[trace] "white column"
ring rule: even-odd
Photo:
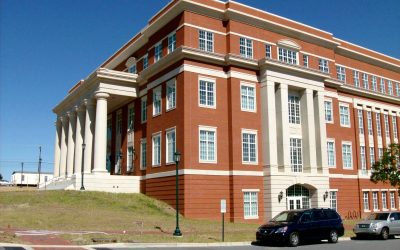
[[[262,164],[270,167],[272,172],[276,171],[275,167],[276,168],[278,164],[277,141],[276,115],[275,94],[275,83],[272,81],[266,81],[261,83],[261,97],[262,105],[261,103],[262,113],[262,124],[263,130],[267,135],[262,137],[263,154],[264,164]]]
[[[74,169],[74,173],[76,174],[81,173],[82,165],[82,147],[84,132],[85,109],[84,106],[80,106],[82,107],[75,107],[77,114],[76,130],[75,137],[75,150]]]
[[[303,166],[304,172],[311,172],[316,173],[316,147],[315,132],[316,134],[315,128],[313,94],[313,89],[305,89],[301,98],[301,102],[302,122],[301,120],[302,126],[303,150],[303,159],[304,157]]]
[[[324,91],[318,91],[315,97],[313,98],[317,99],[314,101],[315,109],[314,109],[316,120],[315,119],[316,129],[316,145],[317,161],[317,165],[318,171],[322,171],[323,174],[328,174],[327,157],[327,153],[326,142],[327,138],[326,131],[325,115],[324,98]]]
[[[97,100],[96,113],[95,134],[94,157],[94,166],[93,173],[107,173],[106,166],[106,160],[107,138],[107,99],[109,96],[109,94],[101,92],[97,92],[95,96]]]
[[[289,129],[288,106],[288,84],[280,83],[278,87],[277,96],[277,103],[276,107],[277,119],[277,135],[278,141],[277,145],[278,157],[278,162],[279,166],[284,168],[285,172],[291,172],[290,165],[290,146]]]
[[[92,100],[85,99],[84,102],[85,107],[86,105],[85,124],[84,142],[86,145],[84,155],[84,172],[87,173],[91,173],[92,168],[93,148],[93,137],[95,120],[94,103]]]
[[[66,172],[67,154],[67,141],[68,125],[69,127],[68,121],[68,117],[66,116],[64,116],[60,118],[61,124],[62,122],[61,131],[61,141],[60,163],[60,169],[59,176],[61,177],[65,177]]]
[[[74,111],[70,112],[67,112],[67,113],[69,117],[69,125],[68,136],[67,163],[67,177],[73,176],[72,175],[74,166],[74,155],[75,143],[74,138],[76,126],[76,115]]]
[[[61,135],[62,125],[59,119],[59,117],[55,123],[56,131],[55,139],[54,156],[54,172],[53,174],[54,178],[59,176],[60,174],[60,160],[61,146],[60,141],[61,143]]]

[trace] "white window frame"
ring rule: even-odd
[[[158,116],[162,114],[162,87],[161,85],[153,89],[153,117]],[[159,105],[159,110],[157,110],[157,102]],[[156,98],[158,95],[160,99],[158,101]]]
[[[372,117],[372,113],[371,111],[367,111],[367,118],[368,134],[369,136],[373,136],[373,132]]]
[[[362,77],[363,87],[365,89],[369,89],[368,75],[366,73],[362,73]]]
[[[345,170],[351,170],[353,169],[353,165],[352,148],[352,142],[346,141],[342,141],[342,168]],[[345,161],[345,153],[347,154],[350,153],[350,167],[346,166]],[[350,152],[344,152],[344,146],[349,146]]]
[[[319,69],[320,71],[325,73],[329,73],[329,64],[328,60],[321,58],[319,58]]]
[[[269,44],[266,44],[265,46],[266,52],[265,56],[267,57],[265,58],[272,58],[272,52],[271,54],[272,48],[273,47]]]
[[[145,123],[147,120],[147,96],[143,96],[141,99],[141,123]]]
[[[336,210],[337,210],[337,191],[329,191],[330,204],[330,208]]]
[[[388,210],[387,203],[387,192],[385,191],[381,191],[382,208],[382,210]]]
[[[176,32],[174,32],[168,36],[168,54],[172,52],[176,49]]]
[[[243,57],[252,59],[253,57],[253,40],[249,38],[244,37],[240,37],[239,42],[239,47],[240,55]]]
[[[288,94],[288,116],[289,124],[293,124],[297,125],[301,124],[301,101],[299,96],[292,94]],[[291,98],[293,98],[293,103],[291,99]],[[292,106],[293,104],[293,108]]]
[[[378,160],[381,160],[383,156],[383,148],[382,147],[378,147]]]
[[[278,56],[278,60],[285,63],[297,65],[298,63],[298,51],[282,47],[277,47]]]
[[[391,210],[395,210],[396,209],[395,200],[395,191],[390,191],[390,208]]]
[[[374,152],[375,147],[369,147],[370,157],[370,163],[371,167],[370,167],[372,170],[372,167],[374,164],[376,160],[375,159],[375,150]]]
[[[162,41],[158,42],[156,45],[155,43],[154,50],[154,62],[159,62],[157,61],[161,60],[162,56]]]
[[[325,118],[325,122],[328,123],[334,123],[333,107],[333,103],[331,99],[325,99],[324,102]],[[330,120],[328,119],[327,112],[330,111]],[[330,109],[328,109],[327,104],[328,103],[330,103]]]
[[[341,66],[336,66],[337,74],[337,78],[339,81],[346,82],[346,75],[345,68]]]
[[[140,169],[142,170],[146,169],[147,165],[147,142],[146,138],[142,138],[140,141]]]
[[[167,81],[166,86],[166,111],[168,111],[172,110],[176,108],[176,100],[177,96],[176,92],[177,88],[176,87],[176,78],[174,78]],[[169,99],[172,98],[172,100]]]
[[[307,68],[309,67],[309,56],[305,54],[303,54],[303,66]]]
[[[257,165],[258,163],[258,134],[257,130],[244,129],[243,128],[241,132],[242,146],[242,164],[251,165]],[[244,134],[248,134],[256,136],[255,137],[255,160],[253,161],[250,160],[250,144],[249,142],[248,144],[249,149],[248,154],[249,154],[248,157],[249,160],[247,161],[244,160]]]
[[[212,163],[216,164],[217,162],[217,150],[218,152],[217,145],[218,140],[217,137],[217,129],[216,127],[204,126],[199,126],[198,139],[198,152],[199,156],[198,157],[199,159],[199,163]],[[201,157],[201,143],[200,139],[201,135],[200,136],[202,130],[203,131],[214,132],[214,158],[216,159],[210,160],[202,160]],[[207,153],[208,151],[208,146],[207,148]],[[207,157],[208,159],[208,156]]]
[[[380,92],[384,94],[385,94],[385,81],[382,77],[380,80]]]
[[[365,130],[364,132],[363,116],[363,110],[361,109],[357,109],[358,123],[359,129],[359,133],[360,135],[364,135],[364,134]]]
[[[388,81],[388,95],[393,95],[393,88],[392,81],[388,80],[387,83]]]
[[[198,103],[199,107],[207,108],[211,108],[216,109],[216,100],[217,88],[216,79],[214,78],[209,78],[201,76],[200,76],[198,80]],[[200,88],[201,81],[204,81],[208,83],[212,83],[213,85],[213,105],[209,105],[207,102],[208,98],[207,83],[206,86],[206,90],[205,94],[206,104],[201,104],[200,94],[201,89]]]
[[[259,218],[258,211],[258,195],[259,191],[255,190],[242,190],[243,194],[243,211],[244,219],[257,219]],[[246,215],[245,206],[246,202],[250,203],[249,206],[250,215]],[[249,195],[249,201],[245,201],[245,193],[248,193]],[[256,207],[254,208],[252,207],[252,203],[256,203]],[[255,201],[252,199],[256,198]],[[255,212],[254,210],[255,208]],[[253,213],[254,211],[254,215]]]
[[[148,64],[148,54],[146,53],[143,57],[143,70],[147,69],[149,65]]]
[[[198,41],[199,45],[199,49],[203,51],[212,52],[214,52],[214,33],[209,31],[201,30],[200,29],[198,33],[199,39]],[[204,32],[204,36],[203,38],[201,34],[203,32]],[[200,46],[204,43],[204,47]],[[211,40],[210,38],[211,35]]]
[[[379,204],[378,195],[378,191],[373,191],[372,193],[373,207],[373,211],[379,211]]]
[[[389,120],[389,116],[388,114],[384,114],[384,118],[385,132],[385,136],[386,138],[390,138],[390,129]]]
[[[397,116],[393,115],[391,117],[392,123],[392,127],[393,137],[394,139],[398,139],[398,135],[397,122]]]
[[[157,167],[161,166],[162,158],[161,160],[162,150],[162,141],[161,130],[160,132],[154,133],[153,132],[152,139],[152,167]],[[155,159],[157,155],[155,153],[156,151],[155,146],[156,148],[155,141],[156,138],[159,138],[159,148],[158,150],[159,162],[156,162],[156,159]]]
[[[137,69],[136,64],[137,63],[133,64],[128,68],[128,72],[133,74],[137,74]]]
[[[291,172],[294,173],[302,173],[304,169],[304,165],[303,158],[304,160],[303,154],[303,150],[302,146],[303,146],[302,138],[295,137],[291,137],[290,139],[289,137],[289,148],[290,160]],[[297,158],[291,156],[293,151],[293,156],[295,152],[297,156]],[[298,144],[298,143],[300,140],[300,148]],[[297,163],[295,165],[294,163],[294,159]],[[294,145],[295,147],[292,146]],[[293,140],[293,144],[292,142]]]
[[[335,143],[335,139],[329,138],[327,140],[327,164],[329,168],[335,168],[336,166],[336,152]],[[333,151],[332,150],[333,157],[333,164],[330,164],[330,153],[328,145],[330,143],[334,144],[333,145],[333,149],[332,147]]]
[[[396,96],[398,96],[399,98],[400,94],[400,86],[398,82],[396,82],[395,85]]]
[[[381,115],[380,113],[376,113],[376,125],[377,135],[378,137],[382,137],[382,133],[381,120]]]
[[[350,128],[351,127],[350,110],[349,104],[345,103],[339,103],[339,107],[340,121],[340,126],[342,127],[346,127]],[[342,121],[342,116],[346,115],[342,113],[342,109],[341,108],[343,107],[347,109],[347,118],[345,121]],[[347,123],[342,123],[346,121],[347,121]]]
[[[355,70],[353,70],[353,79],[354,87],[360,88],[358,87],[360,87],[359,72]]]
[[[363,191],[363,202],[364,210],[365,212],[369,212],[370,211],[369,200],[369,192],[367,191]]]
[[[361,145],[360,148],[360,155],[361,167],[361,171],[364,173],[366,173],[367,169],[366,154],[366,147],[363,145]]]
[[[252,83],[242,82],[240,84],[240,93],[241,107],[241,111],[250,112],[255,112],[257,111],[256,90],[256,85]],[[254,93],[253,100],[253,109],[249,108],[249,98],[248,91],[246,91],[245,95],[247,98],[247,107],[244,107],[243,97],[244,93],[242,93],[242,88],[243,86],[249,88],[253,88],[254,91],[252,92]]]
[[[373,91],[377,91],[377,78],[376,76],[372,76],[371,79],[371,88]]]
[[[166,130],[166,135],[165,133],[166,141],[166,148],[165,152],[166,154],[165,158],[166,160],[166,164],[173,164],[175,163],[174,154],[176,151],[176,128],[174,127]],[[169,134],[174,134],[173,149],[172,155],[172,159],[169,159],[170,150],[169,146],[170,146]]]
[[[130,173],[128,172],[133,172],[134,170],[134,148],[132,144],[131,146],[127,146],[127,164],[126,162],[127,168],[127,172]],[[132,149],[132,151],[129,150]]]

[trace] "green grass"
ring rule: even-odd
[[[221,241],[221,221],[187,219],[180,216],[180,227],[184,237],[178,238],[172,236],[175,226],[175,210],[165,203],[148,197],[142,194],[119,194],[99,192],[59,191],[9,191],[0,193],[0,230],[8,228],[21,229],[51,230],[64,231],[63,237],[77,244],[92,244],[92,238],[110,238],[115,239],[119,242],[217,242]],[[255,234],[258,224],[231,223],[225,221],[225,241],[255,241]],[[68,231],[93,231],[99,233],[85,234],[69,234]],[[19,238],[4,235],[5,241],[18,243]],[[353,236],[351,230],[346,230],[345,235],[349,237]],[[344,224],[351,224],[355,221],[344,221]],[[143,228],[139,225],[135,222],[143,222]]]

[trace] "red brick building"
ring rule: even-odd
[[[398,140],[400,127],[400,60],[367,49],[336,38],[330,33],[232,1],[198,0],[177,0],[170,3],[148,21],[148,25],[122,47],[85,80],[79,82],[53,110],[57,115],[53,188],[79,189],[82,167],[87,189],[120,192],[141,192],[175,206],[175,173],[174,152],[179,151],[183,155],[179,166],[180,210],[184,216],[196,218],[219,218],[220,199],[227,199],[227,216],[233,221],[263,221],[286,209],[313,207],[334,207],[346,218],[356,217],[372,211],[400,209],[399,196],[396,189],[388,185],[374,184],[369,181],[371,164],[381,156],[384,147]],[[87,146],[82,151],[82,142]]]

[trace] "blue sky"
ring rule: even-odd
[[[122,0],[0,0],[0,172],[5,179],[10,179],[12,171],[20,170],[20,162],[25,161],[25,169],[33,171],[37,169],[39,144],[42,148],[43,170],[52,171],[55,132],[54,123],[56,117],[51,111],[54,106],[64,98],[68,90],[81,79],[86,77],[133,36],[145,26],[148,19],[170,1],[164,0],[129,1]],[[400,0],[357,0],[349,1],[339,0],[333,1],[299,0],[239,0],[239,2],[333,33],[336,37],[400,59]]]

